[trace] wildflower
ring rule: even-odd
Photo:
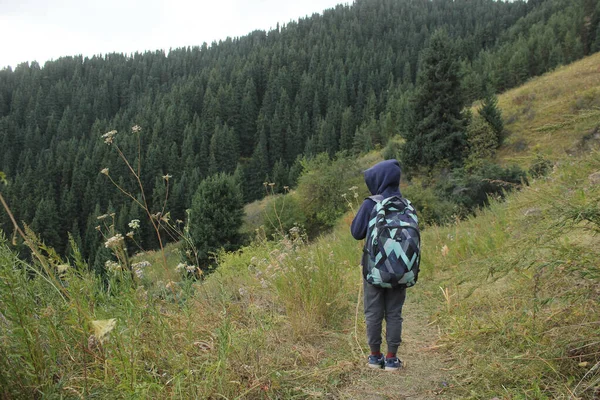
[[[289,186],[285,186],[282,188],[286,191],[289,191],[290,190]]]
[[[116,247],[122,244],[124,239],[122,235],[120,234],[116,234],[116,235],[108,239],[105,243],[105,247],[111,249]]]
[[[172,176],[173,175],[167,174],[165,175],[163,175],[163,179],[168,182],[169,180]]]
[[[180,271],[186,268],[186,265],[182,263],[179,263],[176,267],[175,269],[178,271]]]
[[[136,268],[135,267],[134,272],[139,279],[142,279],[143,277],[143,270],[140,268]]]
[[[140,126],[136,124],[137,125],[134,125],[131,129],[133,133],[137,133],[141,132],[142,128]]]
[[[101,230],[101,226],[99,225],[95,227],[95,230],[100,231]]]
[[[108,218],[109,216],[108,214],[104,214],[99,216],[98,215],[97,220],[102,220]]]
[[[448,255],[449,251],[449,249],[447,245],[444,245],[441,250],[442,256],[446,257]]]
[[[356,191],[358,188],[357,186],[353,186],[348,189],[348,190],[352,191]]]
[[[94,335],[101,344],[108,338],[108,334],[113,330],[116,325],[117,320],[114,318],[106,320],[99,320],[91,321],[91,324],[94,330]]]
[[[139,228],[140,226],[140,220],[138,219],[134,219],[130,221],[128,225],[131,229],[135,230]]]
[[[193,265],[186,265],[186,267],[185,267],[187,271],[187,272],[192,273],[196,270],[196,267]]]
[[[176,222],[176,224],[181,225],[179,224],[183,224],[183,221],[179,219],[177,219]]]
[[[142,269],[151,266],[151,263],[147,261],[144,260],[137,263],[132,264],[132,267],[135,268]]]
[[[105,262],[105,268],[110,272],[112,272],[121,271],[122,269],[121,265],[116,262],[110,260]]]
[[[108,176],[109,174],[109,168],[103,168],[100,172],[100,173],[105,175]]]
[[[63,274],[64,273],[68,270],[69,266],[70,265],[65,264],[61,264],[56,267],[59,274]]]
[[[173,281],[169,281],[166,285],[166,289],[173,290],[175,289],[177,284]]]
[[[272,189],[275,185],[275,183],[269,183],[268,186],[270,186]]]
[[[104,143],[109,145],[113,143],[114,137],[117,133],[117,131],[116,130],[112,130],[102,135],[103,140],[104,138]]]
[[[131,231],[127,233],[126,236],[127,237],[131,239],[135,238],[134,237],[134,233],[135,232]]]
[[[266,187],[269,185],[268,182],[263,182],[263,186]]]

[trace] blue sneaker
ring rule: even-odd
[[[396,371],[402,368],[402,361],[400,360],[396,357],[392,357],[392,358],[385,358],[384,369],[387,371]]]
[[[384,366],[385,358],[383,354],[378,355],[380,356],[373,355],[369,355],[368,360],[368,366],[371,368],[381,369]]]

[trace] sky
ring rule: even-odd
[[[138,51],[165,49],[198,45],[227,38],[242,36],[256,29],[267,30],[281,24],[333,7],[337,4],[351,2],[344,0],[171,0],[0,0],[0,69],[27,61],[38,61],[41,65],[48,60],[70,55],[90,56],[113,52],[132,53]]]

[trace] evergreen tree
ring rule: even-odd
[[[483,101],[482,106],[478,109],[478,113],[492,128],[496,136],[498,145],[499,147],[504,139],[504,125],[501,111],[498,107],[498,100],[496,95],[493,92],[489,91],[486,97]]]
[[[194,195],[190,212],[190,233],[193,241],[198,251],[201,267],[207,268],[211,261],[212,254],[222,248],[229,251],[238,247],[240,242],[239,230],[242,224],[243,212],[243,200],[239,189],[233,177],[221,173],[210,177],[203,181]]]
[[[403,151],[403,161],[411,166],[423,165],[431,168],[441,161],[445,160],[455,163],[461,162],[466,143],[465,138],[465,127],[462,114],[463,102],[460,93],[459,67],[454,49],[448,34],[442,30],[438,30],[432,36],[430,44],[423,52],[422,58],[417,81],[417,87],[412,103],[413,125],[404,132],[406,141]]]

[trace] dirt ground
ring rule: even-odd
[[[341,389],[337,397],[341,399],[385,400],[392,399],[433,399],[450,398],[444,393],[451,381],[452,370],[452,362],[439,349],[437,325],[429,323],[429,319],[426,312],[417,304],[411,302],[408,298],[403,313],[404,319],[402,341],[398,355],[404,364],[404,368],[397,372],[391,372],[369,368],[366,364],[366,356],[364,363],[357,368],[356,373],[351,375],[349,385]]]

